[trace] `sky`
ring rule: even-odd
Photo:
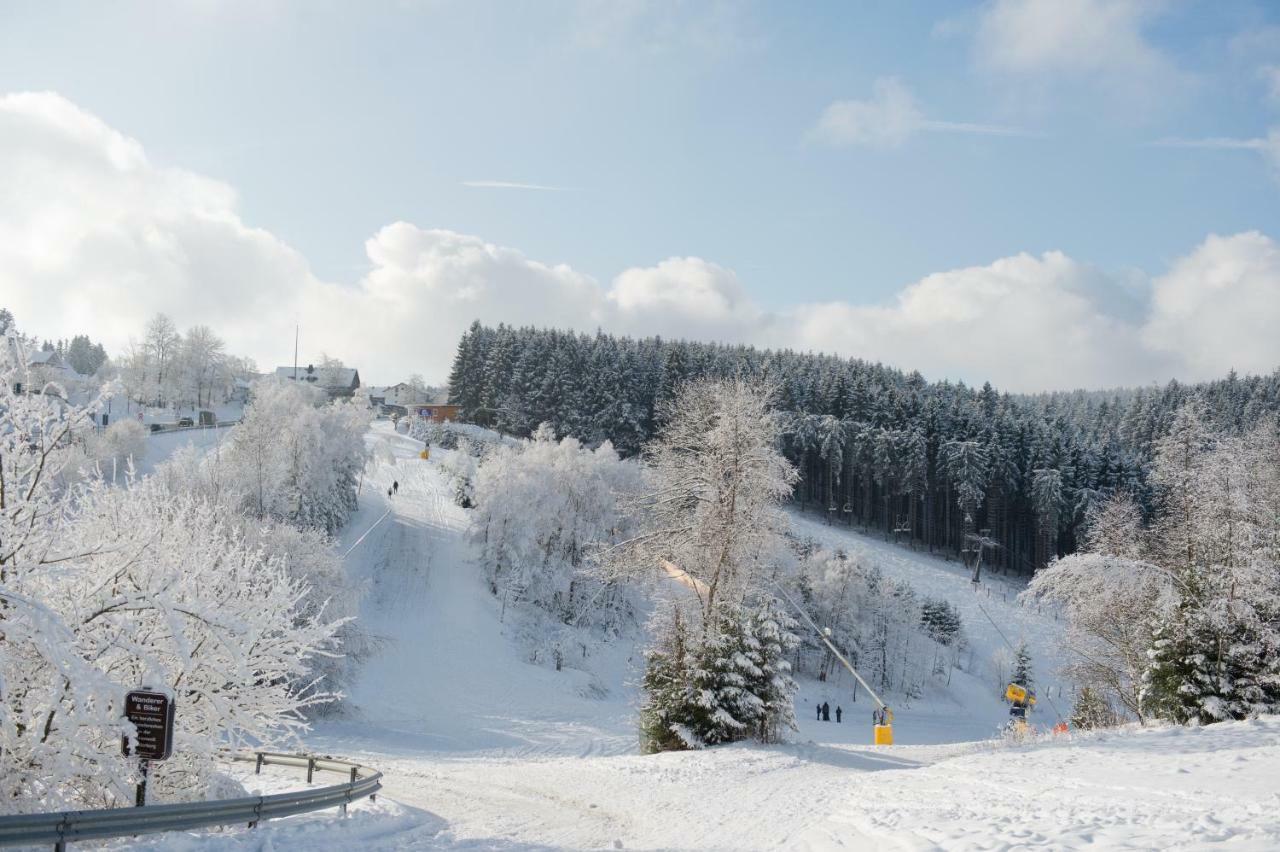
[[[0,298],[25,332],[53,339],[84,332],[120,353],[158,310],[183,327],[203,322],[265,370],[292,361],[294,323],[300,323],[303,361],[329,354],[359,368],[366,383],[444,379],[459,335],[472,320],[691,338],[840,353],[947,378],[1023,391],[1193,380],[1280,368],[1280,5],[1246,0],[993,0],[989,2],[816,3],[452,0],[84,3],[4,1],[0,3]]]

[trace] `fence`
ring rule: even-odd
[[[349,777],[344,783],[295,792],[212,801],[111,809],[0,816],[0,846],[52,844],[57,852],[63,852],[71,842],[243,823],[252,828],[260,821],[335,807],[345,816],[348,803],[367,797],[374,799],[381,788],[381,773],[355,763],[326,757],[259,752],[232,754],[229,760],[254,763],[256,773],[260,773],[263,766],[288,766],[307,769],[307,782],[311,784],[315,771],[340,773]]]

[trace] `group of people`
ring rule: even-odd
[[[816,707],[817,713],[817,721],[831,721],[831,712],[829,704],[825,701]],[[836,722],[839,723],[842,721],[843,712],[841,706],[835,707]]]
[[[387,496],[390,497],[394,494],[398,494],[398,481],[393,481],[393,485],[389,488],[387,492]]]

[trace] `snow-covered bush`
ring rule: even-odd
[[[491,592],[534,604],[565,623],[592,624],[615,629],[632,617],[632,598],[625,590],[593,569],[592,553],[625,537],[631,526],[618,505],[621,496],[636,490],[641,473],[637,463],[621,461],[608,443],[590,451],[573,438],[557,442],[549,431],[539,431],[534,440],[517,446],[498,446],[479,464],[474,480],[476,519],[473,530]]]
[[[408,420],[408,435],[433,447],[439,447],[443,449],[461,449],[480,459],[493,448],[500,446],[517,446],[520,441],[491,430],[472,424],[448,421],[442,422],[411,416]]]
[[[90,445],[90,455],[108,474],[114,469],[123,474],[129,463],[138,464],[144,459],[147,451],[147,434],[143,424],[133,419],[125,418],[110,424]]]
[[[155,768],[153,788],[160,799],[198,798],[216,781],[215,750],[251,742],[284,743],[304,725],[303,710],[329,697],[302,680],[311,659],[332,651],[338,624],[323,611],[301,612],[308,586],[289,575],[286,565],[243,539],[213,502],[195,495],[172,492],[159,478],[122,490],[93,479],[71,487],[59,485],[58,475],[76,456],[65,437],[90,419],[90,411],[62,406],[44,395],[14,395],[15,370],[0,376],[0,705],[0,810],[117,806],[131,799],[138,762],[120,756],[120,738],[132,732],[120,714],[124,693],[143,684],[173,692],[178,706],[175,757]]]
[[[458,450],[445,457],[440,464],[440,468],[447,478],[454,501],[458,505],[463,508],[472,508],[475,503],[475,479],[478,469],[477,456],[471,453],[468,439],[459,441]]]

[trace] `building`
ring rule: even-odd
[[[413,415],[431,422],[441,423],[447,421],[457,421],[460,406],[452,404],[422,403],[408,406],[409,413]]]
[[[360,380],[358,370],[346,367],[317,367],[308,364],[306,367],[277,367],[274,374],[277,379],[305,383],[323,390],[332,399],[351,398],[360,386]]]
[[[369,391],[371,405],[379,405],[404,406],[431,400],[429,394],[425,389],[402,382],[395,385],[383,387],[371,387]]]

